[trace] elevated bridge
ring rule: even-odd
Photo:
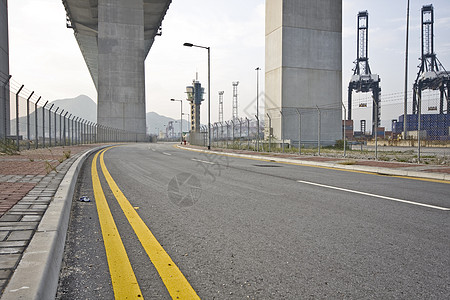
[[[62,0],[67,14],[67,27],[72,28],[98,93],[98,115],[97,121],[101,126],[119,128],[125,131],[138,133],[138,140],[145,139],[146,128],[145,115],[145,84],[144,61],[157,35],[161,35],[161,27],[163,19],[172,0]]]

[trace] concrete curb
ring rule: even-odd
[[[346,165],[335,163],[330,163],[310,161],[294,160],[296,159],[279,158],[271,156],[265,156],[246,154],[242,154],[199,149],[195,149],[178,145],[177,148],[204,153],[212,153],[222,155],[227,155],[233,157],[262,160],[267,161],[302,165],[338,169],[373,173],[382,175],[399,176],[428,179],[450,181],[450,174],[432,173],[408,170],[379,167],[352,165]]]
[[[0,300],[35,299],[54,299],[57,291],[60,270],[64,251],[66,235],[68,227],[72,201],[78,176],[82,165],[90,154],[108,146],[102,146],[89,150],[80,156],[71,166],[62,180],[56,192],[53,200],[47,209],[39,225],[10,281],[6,287]]]

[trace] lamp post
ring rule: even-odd
[[[180,103],[181,110],[180,117],[180,144],[183,144],[183,137],[182,124],[183,116],[182,118],[183,114],[182,105],[182,100],[171,99],[171,101],[179,101]]]
[[[257,95],[256,99],[257,111],[256,115],[257,123],[257,152],[259,152],[259,142],[260,136],[259,119],[259,74],[260,68],[258,67],[255,69],[257,73]]]
[[[403,139],[406,140],[408,135],[407,132],[407,99],[408,79],[408,56],[409,36],[409,24],[410,0],[408,0],[407,3],[407,18],[406,23],[407,21],[406,30],[406,46],[405,55],[405,72],[404,93],[404,111],[403,128],[404,134]]]
[[[208,149],[212,148],[211,147],[211,131],[210,112],[210,47],[201,46],[192,44],[193,43],[184,43],[183,46],[190,47],[196,47],[200,48],[207,49],[208,53]]]

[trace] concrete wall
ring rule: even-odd
[[[341,129],[342,49],[342,1],[330,0],[266,0],[266,54],[265,81],[266,93],[265,102],[266,112],[271,115],[274,135],[278,139],[282,138],[282,127],[284,134],[284,138],[298,141],[298,134],[299,130],[297,108],[302,114],[302,141],[316,141],[318,133],[318,114],[316,106],[321,110],[321,136],[322,144],[331,144],[342,137]],[[283,114],[283,122],[281,122],[281,110]]]
[[[99,62],[98,79],[98,123],[103,125],[139,133],[139,140],[144,142],[146,133],[145,84],[144,62],[145,58],[144,23],[144,13],[143,0],[98,0],[98,58]]]
[[[4,138],[5,128],[6,126],[6,135],[10,135],[10,124],[9,120],[10,116],[9,99],[9,84],[4,89],[4,82],[8,79],[9,73],[9,56],[8,33],[8,21],[7,0],[0,0],[0,138]]]

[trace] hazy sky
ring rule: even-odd
[[[260,67],[261,92],[264,92],[264,34],[265,0],[231,0],[227,1],[195,0],[173,0],[162,25],[162,36],[157,38],[146,60],[146,110],[179,119],[179,104],[170,102],[170,98],[185,99],[185,86],[190,85],[198,71],[200,81],[207,87],[207,51],[203,49],[182,47],[184,41],[211,47],[211,116],[213,122],[218,120],[218,91],[224,90],[224,119],[230,119],[232,110],[232,81],[239,81],[239,114],[244,117],[243,108],[252,104],[256,96],[256,67]],[[71,29],[66,29],[64,8],[60,0],[9,0],[10,70],[15,84],[25,84],[27,89],[48,100],[74,97],[84,93],[96,101],[96,91]],[[387,1],[343,0],[343,96],[346,103],[346,91],[356,56],[356,18],[358,11],[369,10],[369,61],[372,72],[380,75],[383,95],[403,92],[406,14],[406,0]],[[446,68],[450,70],[450,0],[434,0],[435,18],[435,50],[439,59]],[[409,87],[413,82],[417,74],[420,52],[420,8],[429,2],[411,0]],[[202,122],[206,124],[206,113],[202,113]],[[183,109],[189,110],[186,101]],[[205,104],[202,111],[206,112]]]

